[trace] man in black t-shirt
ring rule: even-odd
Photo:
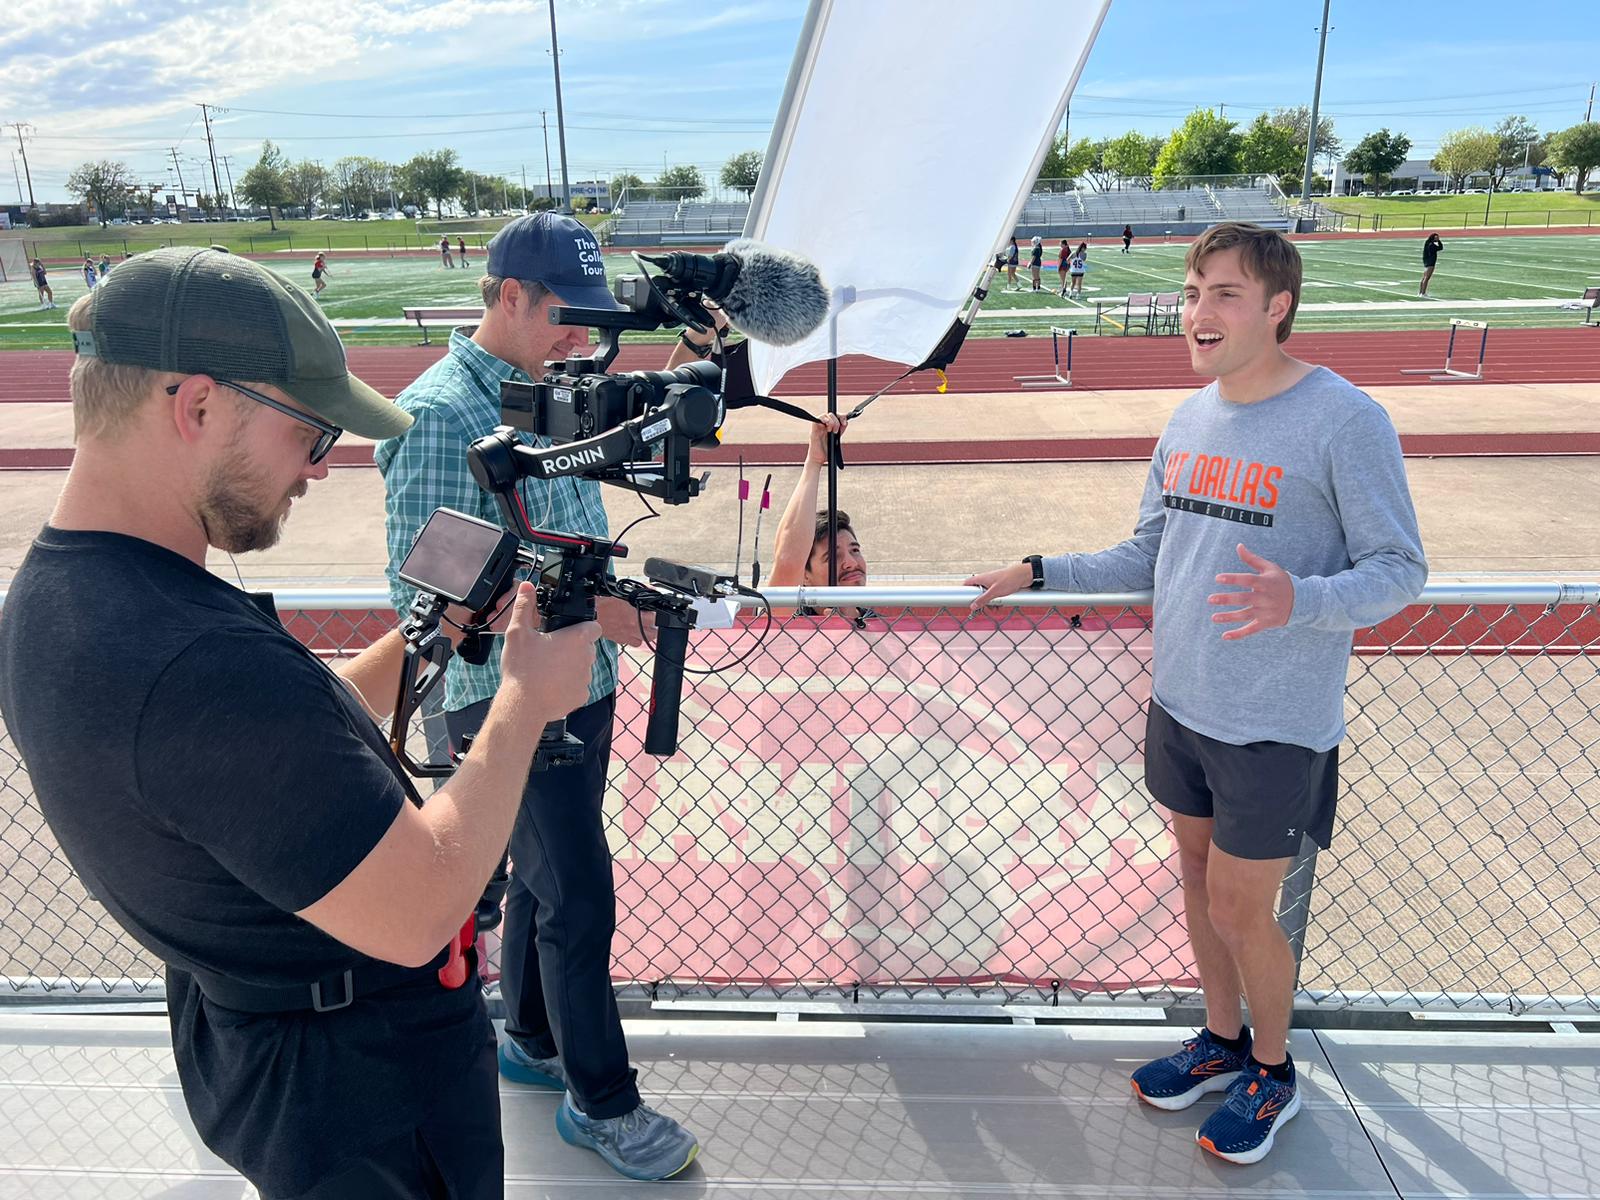
[[[541,728],[585,700],[597,627],[539,634],[530,585],[520,588],[504,638],[504,683],[477,741],[452,779],[423,803],[373,720],[395,701],[404,642],[393,632],[332,671],[279,625],[269,598],[247,594],[205,571],[208,546],[234,553],[273,545],[295,499],[327,474],[326,454],[345,426],[370,439],[400,433],[410,418],[347,372],[342,345],[310,297],[248,260],[207,249],[171,248],[133,257],[71,309],[76,455],[58,503],[13,580],[0,626],[0,710],[55,837],[88,888],[136,940],[165,963],[175,1060],[189,1111],[205,1144],[254,1182],[264,1200],[484,1199],[504,1195],[494,1040],[469,952],[465,982],[447,987],[439,969],[504,849]]]

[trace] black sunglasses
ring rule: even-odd
[[[218,378],[213,381],[259,403],[269,407],[317,430],[319,435],[311,450],[309,460],[312,465],[319,463],[325,458],[344,431],[341,427],[330,424],[314,416],[291,407],[273,398],[228,380]],[[168,395],[175,395],[182,384],[174,384],[165,389]]]

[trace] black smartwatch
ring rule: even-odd
[[[710,354],[715,343],[714,337],[713,342],[702,345],[689,339],[687,330],[683,330],[679,336],[681,342],[700,358],[704,359]]]
[[[1042,559],[1040,555],[1035,554],[1023,557],[1022,561],[1030,565],[1032,572],[1032,579],[1030,585],[1030,590],[1043,590],[1045,583]]]

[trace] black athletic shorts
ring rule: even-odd
[[[1149,703],[1145,753],[1145,779],[1154,800],[1174,812],[1214,821],[1212,842],[1226,853],[1243,859],[1266,860],[1296,857],[1306,834],[1325,850],[1331,844],[1338,791],[1338,748],[1319,753],[1298,745],[1267,741],[1236,745],[1215,740],[1183,726],[1153,700]]]

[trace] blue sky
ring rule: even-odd
[[[546,169],[539,111],[548,110],[551,159],[559,173],[548,21],[544,0],[171,0],[161,5],[120,0],[77,0],[70,22],[50,3],[16,6],[0,30],[0,121],[31,124],[28,155],[38,200],[64,200],[68,171],[86,158],[120,158],[144,181],[168,180],[172,145],[191,188],[206,150],[197,101],[218,105],[213,132],[237,179],[269,136],[293,158],[334,159],[360,153],[400,162],[419,151],[448,145],[474,170],[542,181]],[[711,177],[732,152],[764,148],[806,4],[799,0],[556,0],[572,178],[605,177],[625,168],[649,179],[667,164],[694,163]],[[1322,104],[1347,146],[1382,124],[1406,132],[1425,156],[1445,130],[1523,112],[1544,129],[1582,120],[1591,80],[1600,75],[1600,29],[1591,5],[1565,0],[1538,5],[1535,20],[1505,25],[1506,5],[1485,0],[1334,0]],[[1310,102],[1321,0],[1114,0],[1071,107],[1073,137],[1168,131],[1196,105],[1218,105],[1245,123],[1264,108]],[[1027,70],[1030,58],[1050,51],[1050,30],[1004,25],[1005,0],[988,0],[996,11],[994,70]],[[0,160],[0,201],[15,201],[10,157]],[[915,57],[915,34],[885,55]]]

